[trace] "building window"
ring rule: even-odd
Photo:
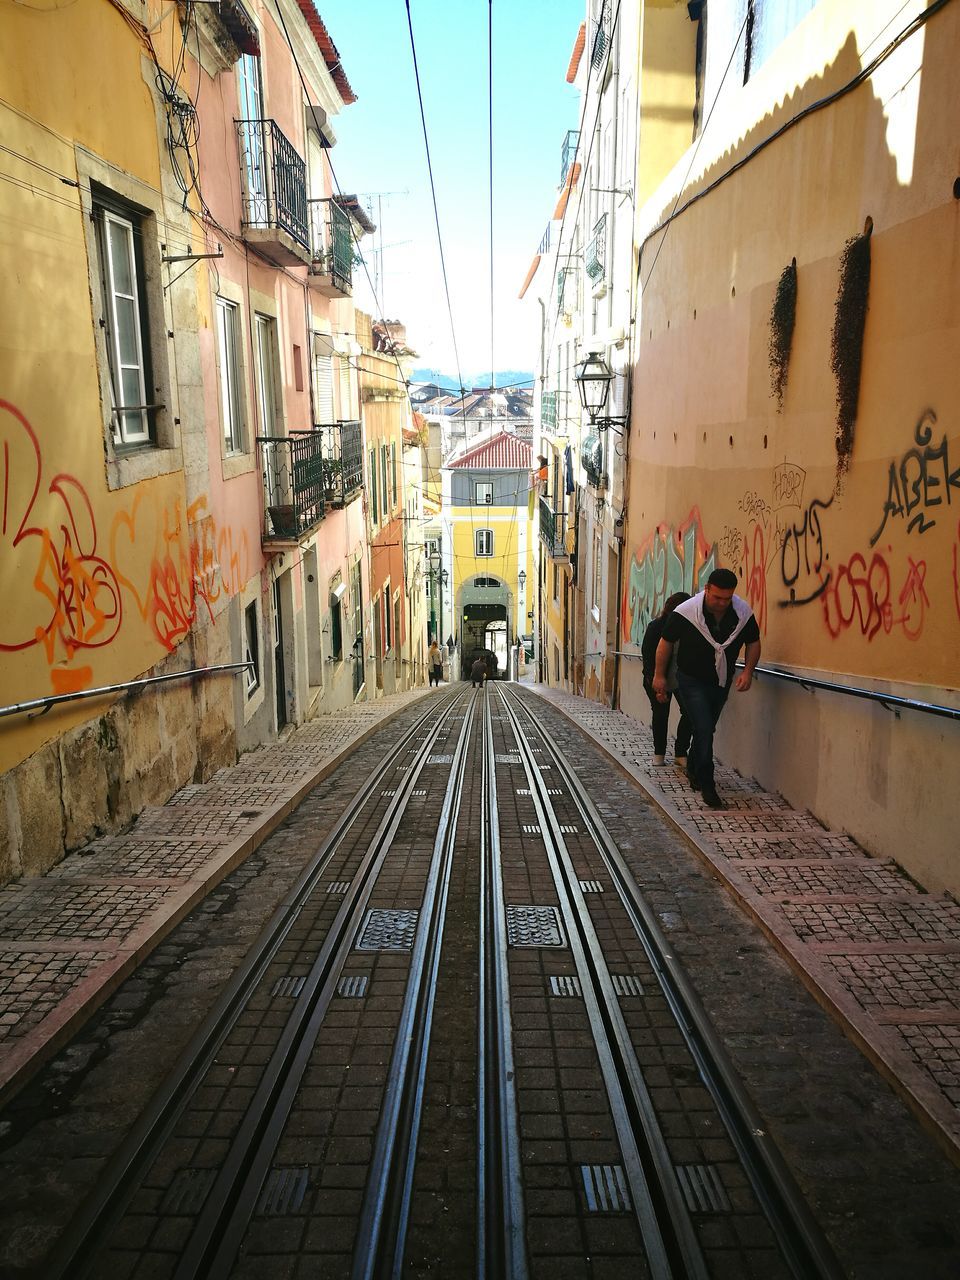
[[[375,524],[379,521],[378,502],[378,469],[376,449],[370,449],[370,506],[372,522]]]
[[[278,420],[278,398],[277,387],[278,353],[276,320],[269,316],[257,314],[255,318],[257,391],[261,429],[265,436],[283,435]]]
[[[217,296],[216,303],[217,341],[220,366],[221,411],[225,449],[228,453],[241,452],[243,448],[243,423],[239,352],[239,306],[225,299]]]
[[[594,534],[594,555],[592,597],[593,608],[599,610],[601,597],[602,561],[602,540],[598,532]]]
[[[474,580],[474,587],[481,589],[497,589],[500,585],[498,579],[490,577],[476,577]]]
[[[390,449],[391,478],[392,508],[396,509],[398,502],[398,486],[397,463],[396,444],[391,442]]]
[[[256,601],[247,605],[244,614],[244,628],[245,644],[244,661],[253,664],[252,668],[248,669],[246,673],[246,691],[248,699],[259,688],[260,682],[259,655],[259,630]]]
[[[382,607],[384,634],[383,642],[384,646],[383,650],[384,654],[388,653],[392,647],[393,639],[391,630],[392,618],[390,595],[390,584],[388,581],[384,588],[382,599]]]
[[[399,651],[401,643],[401,602],[399,592],[395,597],[393,602],[394,616],[394,641]]]
[[[475,501],[476,505],[492,505],[493,501],[493,486],[492,482],[475,482]]]
[[[115,445],[139,445],[151,442],[150,411],[158,407],[148,402],[149,371],[148,364],[149,346],[142,252],[143,219],[130,208],[94,193],[93,209],[100,262],[104,328],[107,351],[113,438]]]
[[[381,447],[381,505],[383,517],[387,518],[390,510],[388,476],[388,447],[384,443]]]
[[[493,547],[493,531],[490,529],[477,529],[475,532],[475,555],[479,557],[491,556],[494,554]]]

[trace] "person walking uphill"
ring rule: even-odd
[[[656,651],[662,636],[664,623],[669,615],[679,605],[691,598],[687,592],[676,592],[667,599],[660,614],[649,623],[645,631],[641,646],[643,685],[651,704],[654,747],[654,765],[661,766],[665,763],[671,698],[676,689],[675,676],[672,681],[668,670],[668,690],[666,699],[660,700],[654,692],[653,683],[656,666]],[[678,764],[686,765],[691,733],[689,723],[681,706],[681,713],[676,732],[675,759]]]
[[[664,620],[662,636],[656,651],[656,670],[652,684],[655,695],[661,703],[668,701],[667,669],[676,644],[677,654],[678,698],[691,727],[694,739],[688,758],[688,776],[694,789],[701,789],[705,801],[712,809],[725,807],[714,786],[713,736],[732,684],[737,656],[744,647],[745,668],[736,678],[735,687],[740,693],[749,690],[761,650],[759,626],[748,603],[734,594],[738,579],[732,571],[719,568],[710,574],[705,589],[678,607]]]
[[[471,681],[472,687],[481,687],[487,678],[488,674],[488,670],[487,665],[483,657],[477,657],[473,663],[471,669]]]
[[[434,685],[438,686],[441,682],[443,663],[443,654],[435,638],[431,643],[428,653],[428,672],[430,686]]]

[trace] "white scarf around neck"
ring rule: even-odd
[[[680,604],[673,612],[691,622],[714,649],[716,656],[716,670],[720,686],[725,688],[727,681],[727,670],[726,649],[754,615],[749,603],[734,594],[731,604],[737,616],[737,625],[723,643],[717,642],[711,632],[704,616],[704,604],[705,592],[701,591],[690,599]]]

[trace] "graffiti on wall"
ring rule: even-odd
[[[927,564],[908,556],[906,569],[898,576],[899,590],[887,557],[875,550],[869,560],[859,552],[853,554],[848,561],[837,565],[821,597],[824,622],[829,635],[835,639],[847,632],[859,633],[869,642],[881,634],[887,635],[899,628],[907,639],[916,640],[921,634],[930,603],[926,588]]]
[[[45,483],[41,444],[29,421],[14,405],[0,399],[0,541],[5,566],[18,587],[17,608],[5,611],[0,621],[0,650],[21,651],[40,645],[50,669],[53,692],[74,692],[92,684],[92,667],[82,662],[82,653],[109,645],[118,635],[131,608],[165,649],[172,651],[188,634],[202,608],[212,622],[217,601],[239,591],[249,576],[250,555],[246,535],[217,525],[202,497],[184,510],[179,499],[167,506],[151,500],[142,485],[132,492],[130,503],[114,513],[105,546],[90,497],[77,477],[61,472]]]
[[[630,565],[623,630],[625,640],[639,647],[647,625],[661,610],[666,599],[675,592],[682,591],[694,594],[717,565],[717,546],[709,543],[703,535],[699,509],[693,508],[684,522],[676,527],[661,524],[633,554]]]
[[[960,498],[960,465],[951,472],[947,437],[945,433],[938,445],[932,447],[933,429],[937,422],[937,414],[931,409],[926,409],[914,428],[914,444],[899,460],[892,460],[888,466],[887,493],[883,507],[881,523],[869,541],[873,547],[881,536],[890,518],[905,519],[908,534],[915,529],[922,535],[936,524],[935,509],[944,504],[951,505],[955,489]]]

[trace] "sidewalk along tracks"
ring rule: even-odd
[[[43,877],[19,880],[0,889],[0,1103],[5,1103],[59,1049],[159,943],[222,880],[266,840],[316,784],[333,771],[349,753],[406,708],[428,694],[427,689],[417,689],[317,717],[274,744],[245,754],[236,765],[219,771],[209,782],[182,787],[165,805],[146,808],[127,832],[100,838],[68,856]]]
[[[709,810],[678,768],[652,766],[652,735],[647,725],[620,712],[542,685],[528,691],[548,701],[584,732],[637,783],[753,917],[817,999],[907,1103],[956,1164],[960,1165],[960,907],[950,897],[931,895],[914,885],[894,862],[871,857],[846,834],[829,831],[809,813],[798,811],[730,768],[718,765],[717,781],[728,807],[723,811]]]

